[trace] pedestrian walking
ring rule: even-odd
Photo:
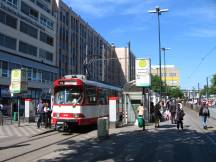
[[[177,106],[176,115],[176,119],[175,119],[177,123],[177,128],[179,131],[179,126],[181,126],[182,131],[183,129],[183,118],[185,114],[183,108],[182,104],[180,103],[178,103]]]
[[[159,102],[155,105],[154,112],[154,116],[155,124],[155,128],[159,128],[160,119],[162,118],[162,115],[160,111],[161,107],[160,102]]]
[[[138,107],[138,125],[139,127],[143,127],[143,130],[145,130],[145,126],[144,113],[144,107],[142,102]]]
[[[155,107],[154,109],[154,104],[151,100],[150,105],[150,121],[153,122],[154,122],[154,111]]]
[[[208,108],[208,104],[207,106],[206,102],[204,102],[201,107],[199,113],[199,115],[201,119],[202,125],[204,129],[207,129],[207,118],[210,117],[210,113]]]
[[[37,121],[37,127],[40,128],[42,122],[44,122],[44,104],[41,99],[40,102],[37,107],[38,120]]]
[[[175,122],[176,108],[176,104],[175,100],[172,100],[172,103],[171,103],[169,111],[170,111],[171,115],[171,123],[173,124],[177,123]]]
[[[45,124],[45,128],[49,127],[50,129],[51,127],[51,108],[49,106],[48,102],[44,104],[44,110]]]

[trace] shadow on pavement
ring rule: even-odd
[[[183,162],[202,162],[206,161],[211,162],[216,161],[216,155],[215,157],[216,149],[215,144],[209,140],[208,133],[201,133],[194,130],[187,129],[187,126],[183,131],[179,131],[175,129],[171,129],[176,125],[165,125],[164,128],[172,128],[170,129],[154,129],[146,131],[138,130],[132,131],[131,132],[129,128],[127,132],[119,132],[115,134],[111,134],[108,138],[104,140],[100,140],[93,138],[89,138],[85,140],[77,141],[73,139],[69,141],[60,143],[59,145],[64,145],[64,149],[55,150],[60,153],[57,158],[47,159],[42,159],[38,161],[53,161],[57,162],[72,161],[85,161],[89,162],[102,161],[123,162],[127,161],[142,162],[140,161],[147,162]],[[216,137],[215,139],[214,139],[216,144]]]

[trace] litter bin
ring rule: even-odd
[[[103,118],[98,118],[97,123],[98,131],[97,129],[97,134],[99,139],[103,139],[107,137],[108,137],[109,133],[109,128],[108,117],[101,117]]]
[[[142,116],[138,116],[138,125],[139,127],[143,127],[144,125],[144,120]]]
[[[14,112],[13,115],[13,121],[18,121],[18,112]]]

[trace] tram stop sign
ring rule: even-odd
[[[149,59],[141,58],[137,58],[136,61],[136,86],[143,87],[150,87],[151,85],[151,60]]]
[[[27,90],[27,70],[25,69],[12,69],[11,74],[11,79],[10,92],[15,94],[20,93],[26,92]]]

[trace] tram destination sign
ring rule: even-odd
[[[78,83],[75,81],[72,80],[68,81],[59,81],[59,85],[76,85]]]
[[[151,61],[150,59],[142,58],[137,58],[136,61],[136,86],[143,87],[150,87],[151,85]]]

